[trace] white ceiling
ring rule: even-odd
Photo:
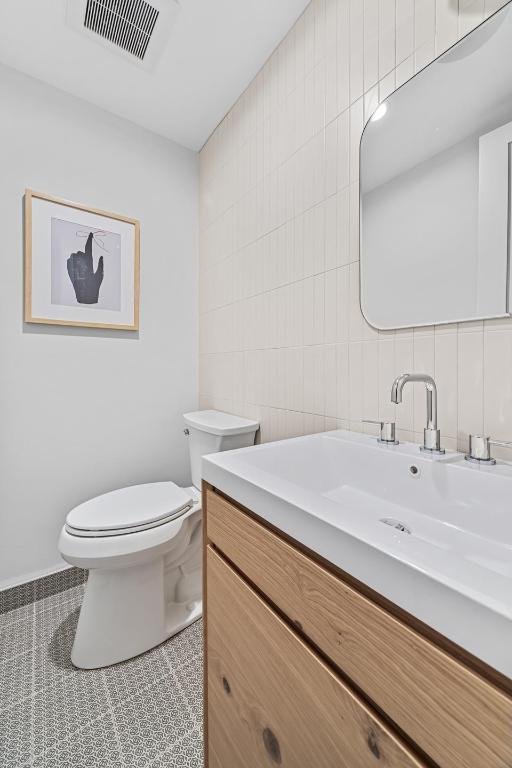
[[[307,5],[310,0],[180,0],[181,8],[165,49],[154,70],[147,72],[84,35],[71,29],[66,22],[66,0],[0,0],[0,62],[33,76],[193,149],[199,149],[261,67]]]

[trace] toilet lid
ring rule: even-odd
[[[100,536],[117,535],[144,530],[161,525],[182,515],[192,507],[193,500],[189,492],[171,482],[159,482],[122,488],[99,496],[79,505],[69,512],[66,519],[66,528],[69,533],[79,536]]]

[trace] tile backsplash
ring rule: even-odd
[[[313,0],[205,145],[200,154],[200,404],[260,419],[262,442],[339,427],[373,432],[374,427],[360,423],[363,418],[396,419],[400,438],[420,442],[425,421],[425,388],[417,384],[405,391],[403,405],[395,406],[389,401],[393,377],[407,370],[434,374],[439,389],[439,420],[445,448],[466,448],[468,432],[483,432],[502,439],[512,439],[512,320],[494,320],[379,333],[365,322],[359,307],[359,269],[358,152],[364,122],[385,97],[505,2],[494,0]]]

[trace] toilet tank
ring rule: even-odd
[[[184,431],[188,434],[191,471],[193,485],[200,490],[201,486],[201,461],[202,455],[250,446],[254,444],[255,436],[259,426],[258,422],[215,410],[205,410],[183,414],[184,421],[188,428]]]

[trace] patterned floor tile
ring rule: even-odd
[[[26,606],[32,607],[35,597],[35,581],[24,584],[0,591],[0,614],[4,614],[16,609]]]
[[[49,607],[44,611],[36,612],[34,624],[34,645],[38,645],[45,642],[50,643],[55,642],[61,647],[71,647],[74,639],[80,611],[80,605],[73,600],[69,600]]]
[[[202,621],[197,621],[172,638],[171,641],[165,644],[164,649],[169,662],[174,669],[178,669],[183,665],[188,663],[192,660],[197,657],[197,649],[202,647]]]
[[[21,702],[31,696],[32,692],[33,674],[33,654],[31,648],[29,650],[12,658],[4,660],[0,663],[0,717],[2,717],[2,710],[9,708],[17,702]]]
[[[0,751],[2,768],[20,768],[28,763],[31,757],[31,699],[19,702],[3,711],[0,717]]]
[[[78,586],[82,586],[87,581],[87,571],[79,568],[69,568],[41,579],[34,582],[34,599],[37,603],[46,598],[66,592]]]
[[[188,706],[196,722],[201,722],[203,717],[203,667],[202,658],[199,654],[189,662],[183,666],[176,672],[182,692],[185,696]]]
[[[61,680],[50,687],[41,689],[35,693],[33,701],[33,710],[32,729],[34,753],[37,757],[42,752],[53,746],[55,742],[67,737],[78,729],[106,712],[108,708],[108,702],[104,685],[100,678],[75,677]]]
[[[45,584],[35,584],[3,597],[3,608],[10,608],[0,616],[0,768],[174,768],[198,768],[202,767],[202,623],[198,622],[161,645],[138,657],[102,670],[79,670],[71,664],[71,652],[84,590],[83,572],[70,570],[45,579]],[[30,594],[39,596],[37,602],[25,602]]]
[[[34,616],[34,604],[30,603],[22,606],[14,607],[10,610],[3,613],[0,612],[0,626],[7,625],[7,624],[26,619]]]
[[[32,764],[33,768],[126,768],[121,759],[118,748],[112,720],[110,714],[106,714],[81,730],[58,743],[37,758]]]
[[[34,690],[37,691],[43,688],[49,687],[64,679],[75,680],[101,678],[101,670],[86,670],[78,669],[71,663],[72,638],[67,642],[61,642],[55,636],[50,643],[43,643],[34,648],[33,652],[34,658]]]
[[[166,675],[168,670],[164,655],[162,645],[139,656],[104,669],[106,683],[113,707],[125,700],[139,695],[148,687]]]
[[[146,689],[142,694],[115,707],[114,714],[122,751],[126,764],[130,766],[143,766],[156,759],[161,752],[185,736],[194,728],[195,724],[188,710],[185,700],[178,687],[169,675]]]
[[[57,606],[63,606],[72,603],[77,607],[81,605],[85,589],[85,585],[81,584],[59,593],[50,595],[43,597],[36,602],[34,604],[35,613],[37,614]]]
[[[5,660],[18,655],[31,648],[33,644],[33,638],[34,620],[32,615],[17,621],[4,621],[0,623],[0,659]]]
[[[84,583],[87,579],[87,571],[77,568],[66,568],[66,569],[32,581],[0,591],[0,615],[27,605],[33,606],[35,602],[49,596],[58,594]]]
[[[159,755],[153,763],[145,768],[203,768],[203,749],[202,734],[200,730],[194,730],[180,740],[167,751]]]

